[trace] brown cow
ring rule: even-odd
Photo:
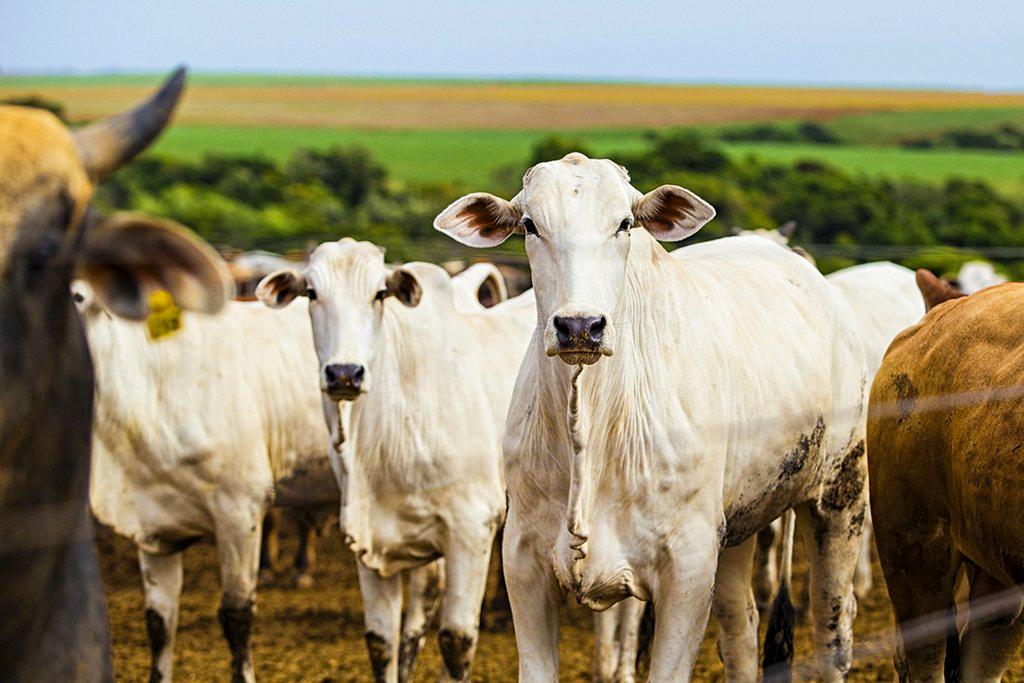
[[[1022,600],[1018,585],[1024,582],[1024,527],[1019,510],[1024,509],[1024,361],[1024,284],[1009,283],[991,287],[968,297],[946,302],[927,313],[920,323],[902,332],[892,343],[873,384],[869,413],[868,439],[870,498],[878,551],[899,626],[901,646],[895,661],[901,680],[942,680],[944,657],[946,680],[997,681],[1024,638],[1024,623],[1019,618]],[[954,581],[962,568],[970,578],[970,615],[961,638],[949,617],[954,605]],[[949,637],[921,638],[929,623],[938,624]]]
[[[141,152],[164,128],[183,88],[184,72],[180,69],[152,99],[132,111],[72,132],[48,112],[0,105],[0,530],[0,681],[111,680],[107,618],[88,510],[88,488],[94,375],[83,330],[68,290],[73,276],[88,280],[111,311],[136,320],[148,315],[148,296],[157,289],[169,290],[182,307],[211,312],[220,309],[231,293],[226,269],[213,251],[182,228],[139,215],[122,215],[104,220],[88,207],[96,182]]]

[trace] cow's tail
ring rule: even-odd
[[[780,579],[778,588],[770,610],[767,629],[765,637],[763,663],[765,681],[779,682],[791,680],[791,669],[793,650],[795,612],[791,597],[792,561],[795,526],[795,513],[789,509],[782,517],[782,546]]]

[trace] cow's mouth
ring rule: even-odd
[[[335,388],[326,392],[330,399],[338,402],[343,401],[353,401],[359,398],[363,392],[358,388]]]
[[[602,355],[612,355],[603,349],[595,348],[563,348],[559,347],[548,351],[548,356],[556,356],[564,362],[570,365],[592,365],[601,359]]]

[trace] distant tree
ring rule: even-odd
[[[387,177],[386,170],[373,157],[367,149],[357,146],[344,148],[336,147],[321,151],[308,149],[295,151],[288,164],[286,174],[292,182],[308,182],[316,179],[348,205],[354,207],[362,205],[372,192],[384,190]]]

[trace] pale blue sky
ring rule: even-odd
[[[0,0],[0,71],[162,71],[184,62],[196,71],[569,78],[710,82],[880,85],[1024,90],[1024,3],[1019,0],[919,0],[679,2],[517,0],[404,2],[391,0],[266,2],[233,0],[112,0],[106,1]]]

